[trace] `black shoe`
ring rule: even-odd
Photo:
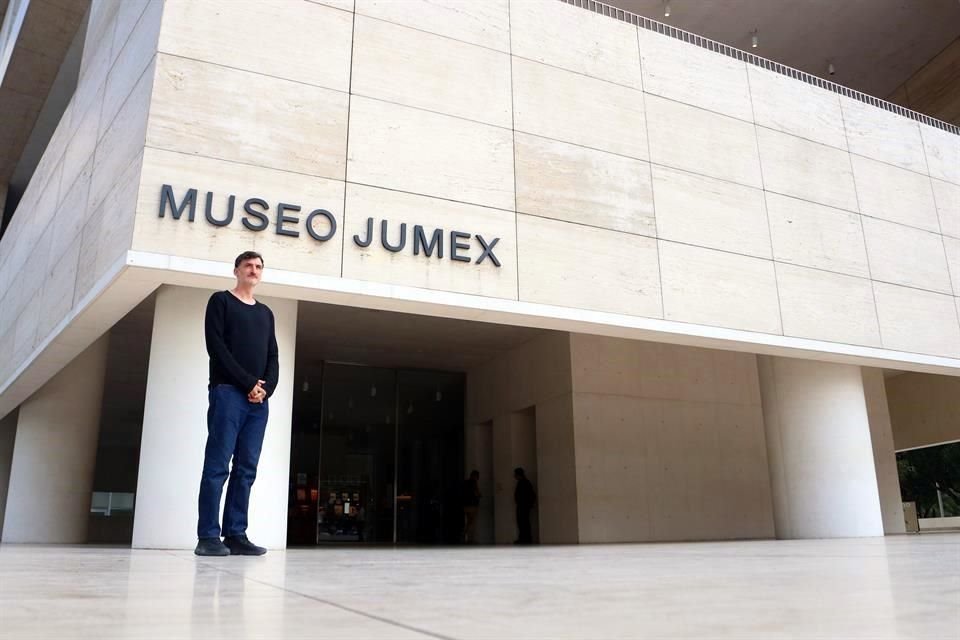
[[[197,556],[226,556],[230,555],[230,551],[219,538],[200,538],[194,552]]]
[[[258,546],[249,541],[245,534],[237,536],[229,536],[224,538],[224,544],[231,555],[243,555],[258,556],[263,555],[267,552],[266,548]]]

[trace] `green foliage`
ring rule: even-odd
[[[952,443],[897,453],[897,462],[902,498],[906,502],[912,501],[917,503],[918,516],[923,517],[936,517],[940,515],[937,494],[938,486],[943,500],[943,516],[960,516],[960,443]]]

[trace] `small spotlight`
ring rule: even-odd
[[[664,11],[664,17],[670,17],[671,13],[671,4],[669,1],[665,2]]]
[[[836,72],[834,64],[831,61],[828,65],[828,74],[831,75],[835,75]]]
[[[751,44],[752,48],[757,48],[759,43],[758,36],[758,30],[756,29],[751,32]]]

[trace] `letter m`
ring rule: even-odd
[[[159,210],[159,217],[163,218],[168,205],[171,210],[171,215],[174,220],[179,220],[185,209],[189,204],[188,220],[192,223],[195,219],[197,194],[197,189],[193,188],[188,190],[185,197],[178,206],[175,200],[173,189],[170,185],[164,184],[162,187],[161,198]]]
[[[436,249],[438,258],[443,258],[443,229],[435,229],[428,245],[422,225],[415,225],[414,230],[414,255],[419,255],[421,248],[427,257],[432,257],[435,247]]]

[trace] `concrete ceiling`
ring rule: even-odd
[[[463,371],[494,358],[541,334],[543,330],[521,327],[313,303],[301,302],[299,306],[297,333],[297,368],[316,366],[322,360],[353,363],[394,368],[408,368]]]
[[[888,96],[903,82],[960,36],[960,2],[956,0],[670,0],[671,17],[664,17],[665,0],[606,0],[608,4],[721,42],[881,98]],[[750,32],[758,29],[759,47],[752,50]],[[835,64],[836,75],[827,76],[828,59]]]

